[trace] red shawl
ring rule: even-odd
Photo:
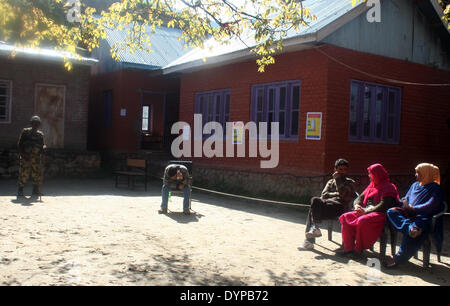
[[[363,191],[364,199],[363,203],[365,207],[369,198],[373,197],[374,204],[378,204],[384,197],[391,196],[397,199],[399,198],[398,190],[394,184],[390,183],[389,174],[381,164],[374,164],[368,167],[368,171],[371,176],[371,181],[368,187]]]

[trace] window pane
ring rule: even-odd
[[[143,109],[143,118],[149,118],[149,108],[148,106],[144,106]]]
[[[363,136],[368,137],[370,137],[370,130],[371,120],[370,116],[371,116],[370,110],[371,92],[371,88],[367,86],[365,86],[364,100],[363,113]]]
[[[285,112],[283,111],[284,112],[280,112],[279,117],[279,131],[280,135],[284,135],[285,133]]]
[[[220,108],[221,102],[221,96],[219,95],[217,96],[216,97],[215,114],[215,119],[213,119],[217,122],[221,122],[220,118],[220,114],[221,106]]]
[[[263,90],[258,90],[257,95],[257,111],[263,111],[263,99],[264,97],[263,93],[264,94]]]
[[[279,105],[280,111],[285,109],[286,107],[286,87],[282,87],[280,88],[279,99]]]
[[[398,140],[399,126],[399,114],[398,109],[400,105],[400,88],[377,84],[367,83],[352,81],[351,90],[350,113],[350,126],[349,137],[360,136],[362,141],[368,141],[390,143]]]
[[[211,94],[208,98],[208,111],[207,122],[209,122],[213,120],[214,104],[213,96]]]
[[[390,139],[392,139],[394,135],[394,117],[390,116],[389,115],[388,122],[388,133],[387,137]]]
[[[388,108],[388,119],[387,134],[387,138],[389,139],[393,139],[394,137],[394,133],[395,113],[395,92],[391,91],[389,91]]]
[[[352,84],[351,89],[350,113],[350,135],[353,136],[357,136],[357,107],[359,95],[359,88],[361,87],[356,84]]]
[[[199,106],[198,110],[200,114],[201,114],[205,113],[203,112],[204,108],[204,98],[202,95],[199,99]]]
[[[269,92],[269,105],[268,109],[269,111],[273,111],[274,109],[275,94],[275,90],[274,89],[270,89]]]
[[[262,84],[255,88],[252,92],[257,97],[251,97],[255,104],[252,109],[252,114],[258,128],[261,121],[267,123],[268,129],[267,134],[272,135],[271,124],[276,121],[279,123],[279,135],[283,138],[298,137],[299,122],[300,90],[299,81],[294,81],[290,81]]]
[[[389,108],[389,114],[394,114],[395,112],[395,93],[393,91],[389,91],[389,101],[388,106],[389,104],[388,110]]]
[[[263,116],[262,112],[258,112],[260,113],[257,113],[257,123],[258,123],[262,121],[263,121]]]
[[[9,99],[10,92],[9,87],[10,86],[9,82],[1,82],[0,85],[0,121],[4,121],[8,120],[10,110]]]
[[[299,110],[299,106],[300,98],[299,93],[300,95],[300,88],[299,86],[295,86],[293,87],[292,104],[292,110]]]
[[[225,110],[225,123],[228,122],[229,122],[230,108],[230,95],[228,94],[226,94],[225,99],[226,99]]]
[[[383,89],[379,87],[377,87],[377,91],[376,108],[376,114],[375,118],[376,122],[376,137],[377,139],[381,139],[382,137],[382,114],[383,94]]]
[[[143,119],[142,122],[142,130],[147,131],[148,129],[148,119]]]
[[[291,125],[291,135],[298,135],[299,121],[299,111],[294,111],[292,112]]]

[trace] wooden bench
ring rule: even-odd
[[[146,160],[134,159],[127,159],[126,162],[127,171],[115,171],[115,187],[117,188],[118,187],[119,179],[120,176],[127,176],[128,180],[128,187],[130,187],[130,178],[132,182],[132,189],[134,189],[135,185],[135,181],[136,177],[140,177],[144,178],[145,191],[147,191],[147,162]]]

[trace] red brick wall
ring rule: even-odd
[[[180,120],[187,122],[193,127],[194,97],[196,92],[227,88],[231,89],[230,116],[230,121],[243,121],[247,123],[250,119],[251,88],[253,84],[290,80],[301,80],[299,136],[298,141],[280,141],[280,161],[278,167],[273,169],[260,169],[260,158],[193,158],[197,166],[214,167],[247,171],[255,171],[277,173],[289,173],[297,175],[319,175],[324,172],[325,144],[324,138],[319,141],[305,140],[306,112],[321,111],[326,114],[327,60],[313,51],[309,51],[290,53],[276,58],[276,64],[267,68],[265,73],[258,73],[255,61],[235,64],[225,66],[182,75],[181,79],[180,102]]]
[[[90,68],[86,66],[82,66],[74,65],[71,71],[66,70],[62,62],[46,62],[38,60],[28,60],[17,58],[13,59],[9,58],[0,58],[0,79],[12,80],[13,85],[11,123],[9,124],[0,124],[0,147],[7,148],[16,148],[19,135],[23,128],[29,126],[29,120],[34,113],[35,91],[35,84],[42,83],[60,85],[66,86],[65,115],[64,145],[64,149],[68,149],[85,150],[87,141],[88,109],[89,80],[90,74]]]
[[[450,87],[439,87],[400,85],[375,78],[353,71],[330,59],[329,64],[328,101],[328,115],[325,119],[328,123],[326,147],[326,163],[331,164],[339,157],[345,157],[351,162],[351,173],[365,174],[369,165],[377,162],[382,163],[391,174],[414,174],[414,169],[417,164],[423,162],[429,162],[438,165],[443,173],[448,165],[450,153],[449,146],[449,131],[445,122],[450,116]],[[400,140],[398,145],[348,142],[349,117],[350,83],[352,79],[365,81],[400,87],[402,91],[401,109]],[[380,56],[372,55],[332,46],[327,46],[322,50],[342,62],[355,68],[377,76],[417,83],[450,83],[450,72],[431,68],[426,66]]]
[[[260,169],[258,158],[192,158],[197,166],[274,173],[290,173],[296,175],[320,175],[332,172],[335,159],[342,157],[348,159],[351,164],[351,174],[365,174],[367,166],[376,162],[383,163],[391,174],[413,174],[415,165],[421,162],[429,162],[437,164],[444,171],[449,161],[449,136],[445,120],[450,116],[450,89],[446,87],[400,86],[402,90],[402,106],[400,134],[400,145],[390,145],[349,142],[348,138],[350,82],[354,79],[398,86],[352,71],[338,64],[319,52],[315,49],[285,54],[276,58],[276,64],[268,68],[265,73],[258,73],[254,60],[182,75],[181,80],[180,120],[188,122],[193,126],[194,96],[196,92],[227,88],[231,88],[230,120],[248,122],[250,117],[251,85],[256,84],[295,79],[301,80],[300,116],[299,138],[298,142],[280,142],[280,162],[276,169]],[[368,73],[411,82],[432,83],[450,83],[450,72],[440,70],[399,60],[357,52],[333,46],[323,46],[324,51],[349,65]],[[322,141],[305,140],[306,112],[323,112]]]
[[[140,122],[141,110],[141,98],[140,89],[154,91],[177,92],[179,85],[179,80],[160,76],[150,77],[148,72],[137,70],[122,70],[101,75],[96,75],[91,77],[90,103],[89,146],[96,149],[129,152],[134,152],[138,150],[139,146],[139,135],[138,131]],[[106,129],[102,127],[102,91],[113,89],[112,118],[112,128]],[[120,109],[126,109],[126,117],[120,116]],[[163,114],[159,114],[159,116],[155,116],[160,124],[163,119]]]

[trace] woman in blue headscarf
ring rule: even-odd
[[[440,177],[439,168],[433,164],[421,163],[415,168],[417,182],[413,183],[408,192],[403,200],[403,207],[398,207],[392,208],[387,211],[387,217],[390,223],[397,230],[403,232],[403,237],[401,245],[397,254],[390,260],[386,262],[386,267],[394,267],[400,264],[407,262],[419,249],[429,233],[432,217],[436,214],[442,211],[444,198],[443,193],[440,187]],[[443,241],[436,241],[441,244]],[[442,233],[438,236],[442,238]]]

